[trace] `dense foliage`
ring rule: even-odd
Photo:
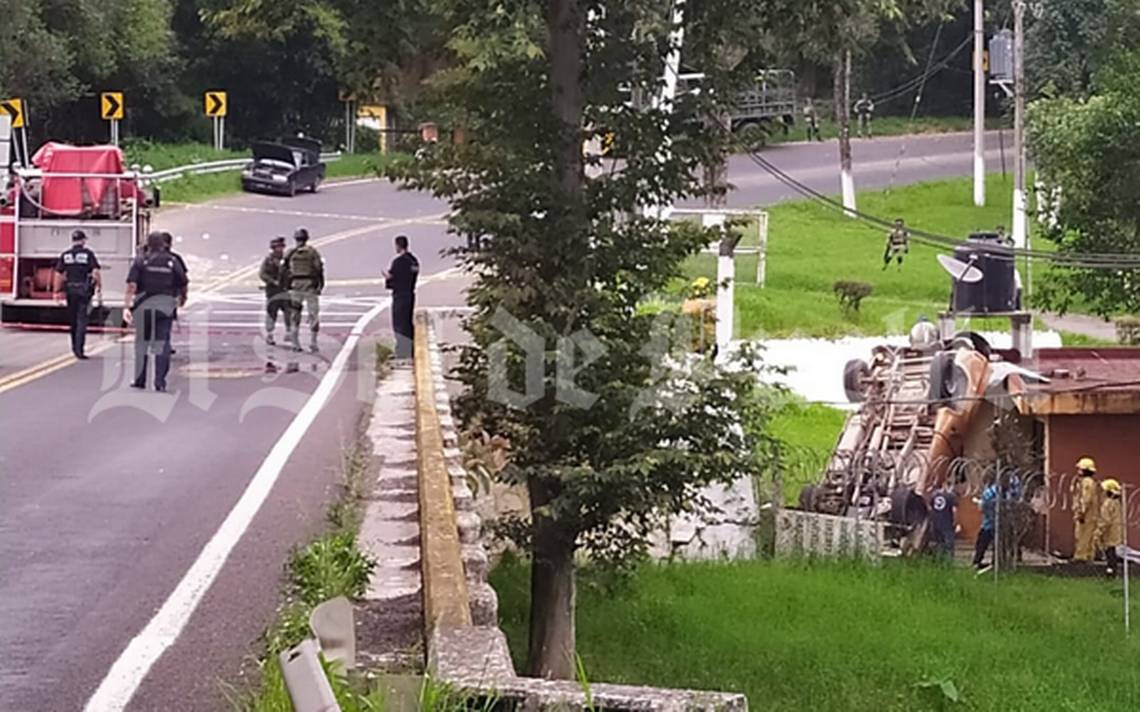
[[[362,101],[402,102],[418,80],[433,68],[433,32],[424,0],[370,2],[355,0],[123,0],[90,3],[80,0],[0,0],[0,95],[22,97],[30,110],[35,138],[104,140],[107,128],[98,116],[98,94],[103,91],[124,91],[128,110],[123,135],[172,140],[209,137],[209,123],[202,115],[202,91],[221,88],[230,92],[229,134],[240,141],[300,129],[334,142],[340,134],[334,128],[343,115],[340,92],[355,93]]]
[[[1073,254],[1106,253],[1140,255],[1140,147],[1135,140],[1136,127],[1140,125],[1140,97],[1134,89],[1140,68],[1140,4],[1134,0],[1114,0],[1108,4],[1112,12],[1102,50],[1106,55],[1091,84],[1096,90],[1089,98],[1067,96],[1039,101],[1031,107],[1030,140],[1038,173],[1061,194],[1055,222],[1044,234],[1063,252]],[[1040,285],[1037,296],[1041,305],[1064,310],[1077,302],[1102,315],[1140,311],[1140,285],[1133,270],[1055,270],[1055,277]]]
[[[464,350],[458,375],[467,388],[458,408],[464,426],[510,442],[506,481],[527,486],[532,517],[515,522],[511,532],[534,555],[531,673],[564,677],[573,674],[573,568],[578,550],[615,563],[639,556],[665,515],[699,508],[701,485],[760,474],[772,454],[762,432],[771,408],[750,367],[722,371],[707,357],[686,352],[684,324],[642,311],[644,301],[680,273],[682,262],[718,236],[712,231],[662,219],[642,209],[709,192],[695,176],[724,156],[730,137],[708,118],[718,114],[717,96],[728,96],[750,79],[760,58],[748,51],[762,5],[749,0],[691,0],[685,4],[685,59],[707,73],[702,91],[678,99],[672,119],[658,101],[673,24],[665,6],[653,0],[600,4],[561,0],[501,4],[488,0],[454,0],[447,5],[454,69],[437,78],[435,100],[466,130],[467,143],[430,146],[392,171],[395,177],[450,201],[453,231],[469,239],[457,254],[475,276],[467,301],[475,311],[467,326],[474,342]],[[583,154],[583,145],[613,131],[622,159]]]
[[[108,129],[98,115],[98,93],[113,90],[125,92],[127,109],[123,136],[163,140],[209,139],[209,121],[202,116],[202,91],[225,88],[232,97],[226,132],[238,144],[260,136],[302,129],[331,143],[340,139],[343,116],[342,92],[393,106],[407,124],[427,114],[416,105],[421,81],[446,65],[448,55],[441,50],[446,28],[437,12],[446,6],[426,0],[119,0],[110,3],[76,0],[0,0],[0,96],[21,96],[31,110],[34,139],[104,140]],[[780,0],[765,26],[749,25],[748,47],[764,57],[763,65],[788,67],[800,73],[802,94],[826,98],[831,93],[830,70],[837,24],[828,22],[842,12],[871,10],[884,21],[858,24],[860,47],[856,61],[856,91],[888,92],[922,71],[920,57],[929,49],[935,27],[947,21],[936,52],[946,54],[969,32],[969,11],[959,3],[940,0],[844,0],[832,4]],[[968,53],[962,53],[953,67],[930,80],[938,89],[927,103],[933,113],[964,113],[970,87],[954,73],[968,70]],[[880,103],[880,112],[905,113],[914,94],[905,92]],[[932,4],[957,10],[953,15],[916,15]]]

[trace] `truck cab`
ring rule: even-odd
[[[30,167],[16,167],[11,171],[0,199],[0,320],[7,323],[55,323],[64,320],[64,309],[53,298],[54,268],[58,255],[71,246],[70,234],[80,228],[88,236],[88,246],[99,258],[103,276],[103,299],[92,319],[95,324],[121,312],[124,305],[126,275],[149,228],[153,198],[144,188],[141,174],[124,169],[121,149],[113,146],[75,146],[48,142],[33,156]]]

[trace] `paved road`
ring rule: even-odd
[[[65,335],[0,330],[0,412],[4,413],[0,460],[0,649],[6,653],[0,673],[0,710],[80,710],[98,692],[94,709],[165,710],[202,710],[222,707],[221,681],[229,681],[272,616],[287,550],[316,531],[339,478],[341,451],[353,436],[368,393],[367,342],[387,334],[386,296],[377,271],[390,260],[392,236],[407,233],[428,277],[420,292],[420,305],[449,306],[461,304],[463,283],[440,252],[450,243],[436,201],[377,182],[355,182],[291,199],[244,195],[206,205],[163,209],[155,225],[177,235],[177,248],[189,261],[195,300],[182,314],[170,394],[138,393],[126,387],[130,350],[113,335],[91,340],[97,357],[78,365],[64,358]],[[321,355],[297,357],[265,346],[258,333],[261,320],[255,270],[269,238],[300,225],[307,226],[327,261],[330,284],[325,300]],[[903,139],[855,144],[861,188],[969,173],[972,164],[967,136],[910,138],[896,175],[894,167]],[[768,157],[819,190],[835,193],[835,144],[783,146],[769,150]],[[729,176],[740,188],[735,205],[767,204],[793,196],[749,161],[736,159]]]

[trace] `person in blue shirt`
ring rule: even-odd
[[[994,542],[996,523],[996,510],[998,498],[998,490],[994,476],[991,472],[985,476],[983,493],[980,500],[975,500],[980,506],[983,517],[982,522],[975,545],[975,552],[973,562],[974,567],[981,573],[992,567],[983,563],[987,552]]]
[[[952,559],[954,554],[955,539],[958,529],[955,515],[959,504],[958,483],[952,485],[948,483],[932,494],[929,501],[930,519],[930,540],[935,552],[948,559]]]

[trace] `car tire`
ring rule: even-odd
[[[309,189],[311,193],[317,193],[319,189],[322,180],[318,178],[311,184]]]
[[[288,197],[295,197],[297,192],[297,186],[295,182],[291,180],[288,185],[287,192]]]

